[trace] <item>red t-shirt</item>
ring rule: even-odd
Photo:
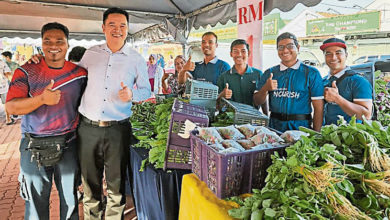
[[[22,117],[22,123],[21,125],[22,133],[30,133],[41,136],[56,135],[64,134],[75,130],[77,126],[79,118],[77,110],[83,90],[85,86],[87,77],[87,71],[83,68],[76,65],[70,62],[66,61],[63,67],[58,69],[48,67],[43,58],[39,64],[26,64],[15,70],[9,89],[7,97],[7,102],[16,98],[24,98],[33,97],[41,94],[45,88],[49,85],[51,80],[54,80],[53,90],[58,89],[61,91],[61,97],[59,103],[55,105],[43,105],[32,112]]]

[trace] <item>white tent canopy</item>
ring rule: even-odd
[[[41,26],[46,23],[56,21],[65,24],[70,30],[72,39],[103,39],[101,28],[103,12],[110,7],[119,7],[126,10],[129,14],[130,18],[129,23],[129,36],[135,40],[142,39],[160,39],[170,35],[177,41],[184,42],[191,28],[205,27],[207,25],[215,25],[219,23],[225,24],[228,20],[236,21],[236,0],[133,0],[129,1],[115,0],[53,0],[39,1],[17,0],[0,0],[0,37],[39,37]],[[291,10],[296,4],[301,3],[307,6],[314,6],[322,0],[264,0],[264,10],[265,14],[269,13],[273,8],[278,8],[283,11]]]

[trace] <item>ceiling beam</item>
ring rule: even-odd
[[[36,4],[40,4],[44,6],[58,6],[66,8],[76,8],[89,9],[101,11],[103,12],[109,8],[95,6],[87,5],[82,5],[66,3],[61,3],[45,1],[38,0],[38,1],[18,0],[5,0],[5,1],[13,3],[23,3]],[[135,13],[149,15],[164,17],[174,17],[175,15],[176,14],[164,13],[151,12],[132,10],[128,10],[124,9],[129,13]]]

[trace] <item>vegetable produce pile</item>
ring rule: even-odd
[[[234,110],[231,108],[229,108],[229,109],[223,112],[220,112],[215,118],[214,122],[210,124],[212,125],[210,126],[217,127],[221,127],[228,126],[234,124]]]
[[[390,211],[390,128],[385,129],[379,122],[364,120],[364,124],[357,124],[355,117],[348,123],[341,118],[338,126],[334,125],[324,126],[320,133],[304,128],[300,129],[310,135],[302,136],[300,140],[286,149],[287,157],[283,158],[276,154],[272,156],[273,163],[267,170],[266,184],[263,189],[253,190],[253,195],[244,199],[233,197],[229,200],[237,201],[241,208],[229,210],[229,215],[239,219],[389,219]]]
[[[151,163],[157,168],[163,168],[165,159],[165,154],[169,130],[169,126],[171,118],[172,106],[175,98],[163,99],[162,103],[156,104],[145,102],[141,104],[133,105],[132,109],[133,113],[131,120],[130,118],[133,127],[134,135],[139,141],[134,147],[141,147],[150,148],[149,154],[149,158],[144,160],[141,167],[140,172],[145,168],[146,163]]]
[[[375,72],[375,79],[376,77],[375,86],[375,92],[376,96],[374,100],[374,103],[377,110],[377,120],[381,122],[383,126],[389,126],[390,124],[390,92],[389,88],[386,87],[387,82],[384,80],[380,70],[379,70]]]
[[[199,137],[208,144],[219,153],[234,153],[243,151],[248,150],[254,150],[272,147],[272,145],[279,145],[285,141],[278,136],[275,132],[271,131],[265,127],[261,126],[253,126],[249,124],[235,126],[231,125],[226,127],[215,127],[199,128]]]

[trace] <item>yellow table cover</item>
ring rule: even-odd
[[[228,215],[228,210],[239,206],[236,203],[228,201],[222,200],[215,196],[213,192],[207,187],[206,183],[202,181],[194,174],[188,174],[183,176],[180,203],[179,216],[179,220],[218,220],[235,219]]]

